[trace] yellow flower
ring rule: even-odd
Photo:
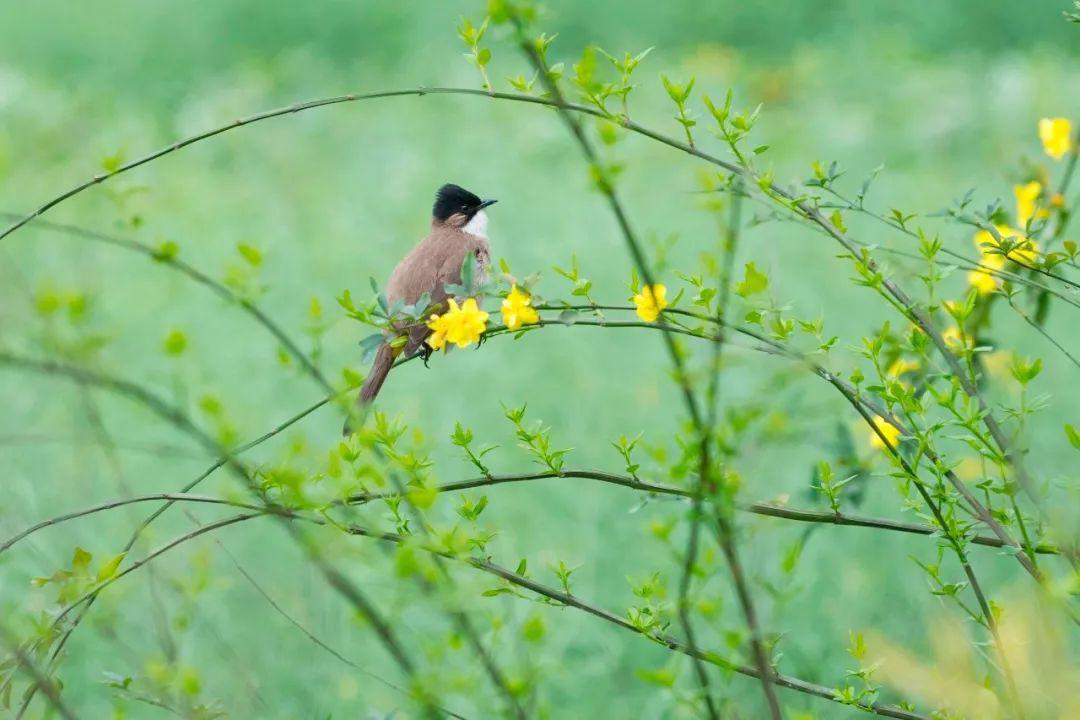
[[[955,348],[962,348],[965,344],[963,336],[957,326],[951,326],[942,333],[942,338],[946,345]]]
[[[463,304],[460,310],[456,315],[456,321],[447,332],[447,340],[454,343],[459,347],[464,347],[479,341],[480,336],[486,329],[486,323],[489,317],[488,313],[480,310],[475,299],[469,297]]]
[[[1038,199],[1042,192],[1042,185],[1037,181],[1032,181],[1022,185],[1017,185],[1013,188],[1017,203],[1017,223],[1024,228],[1032,218],[1041,219],[1048,215],[1048,211],[1044,208],[1037,207]]]
[[[433,332],[426,342],[435,350],[443,349],[448,342],[463,348],[478,341],[485,329],[489,314],[479,309],[475,299],[469,298],[459,307],[455,299],[448,299],[449,309],[445,314],[431,316],[428,326]]]
[[[993,292],[997,287],[993,276],[987,272],[981,271],[972,271],[968,273],[968,281],[970,286],[976,289],[979,295],[985,295]]]
[[[1020,232],[1006,225],[994,225],[1003,240],[1009,239],[1014,246],[1008,253],[1008,259],[1027,264],[1038,262],[1038,246],[1035,241],[1023,236]],[[982,262],[987,265],[987,259],[993,257],[1001,257],[1000,253],[990,252],[995,248],[1000,249],[1001,245],[988,230],[980,230],[974,234],[974,242],[983,257]]]
[[[1007,257],[1012,260],[1028,265],[1037,263],[1039,260],[1039,249],[1037,244],[1034,240],[1018,235],[1012,239],[1018,245],[1008,253]]]
[[[432,314],[427,325],[433,332],[427,339],[428,345],[435,350],[441,350],[445,347],[447,330],[449,329],[450,316],[446,314],[442,315]]]
[[[992,377],[1003,380],[1010,377],[1010,369],[1014,360],[1014,356],[1011,351],[1000,350],[982,354],[982,362],[987,373]]]
[[[666,286],[658,283],[651,286],[644,286],[639,294],[633,295],[633,301],[636,306],[636,312],[639,318],[646,322],[653,322],[658,318],[660,311],[668,306],[666,299]]]
[[[510,292],[503,301],[501,311],[504,325],[511,330],[516,330],[523,325],[536,324],[540,320],[537,311],[531,307],[531,296],[526,292],[519,290],[517,286],[513,285]]]
[[[1050,200],[1050,205],[1056,208],[1060,208],[1064,206],[1065,199],[1062,193],[1056,192],[1051,195]]]
[[[991,271],[1002,269],[1006,260],[1002,255],[996,254],[985,254],[980,260],[980,264],[984,269],[977,269],[968,273],[968,280],[970,285],[975,288],[980,295],[988,294],[992,292],[996,289],[997,285],[995,278]]]
[[[873,417],[873,424],[877,431],[872,430],[870,436],[870,444],[874,449],[884,450],[887,446],[896,447],[901,435],[901,431],[880,416]]]
[[[919,370],[921,366],[919,362],[915,360],[908,360],[899,358],[889,366],[886,372],[887,376],[898,378],[906,372],[914,372]]]
[[[1043,118],[1039,121],[1038,132],[1046,154],[1055,159],[1060,159],[1072,149],[1072,129],[1071,122],[1066,118]]]
[[[955,474],[962,479],[971,481],[983,477],[983,464],[979,459],[969,456],[963,458],[960,462],[954,469]]]

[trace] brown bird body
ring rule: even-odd
[[[457,186],[447,185],[440,189],[435,203],[430,233],[398,263],[392,272],[386,287],[386,296],[391,306],[399,301],[407,305],[414,305],[427,293],[433,307],[444,306],[448,297],[445,286],[462,283],[461,271],[467,256],[473,256],[475,264],[474,278],[480,283],[485,280],[491,260],[486,230],[487,219],[483,209],[495,201],[483,201]],[[409,357],[425,350],[424,344],[431,331],[424,322],[395,327],[387,334],[387,341],[379,346],[371,370],[362,386],[358,402],[361,407],[368,405],[375,399],[398,355]],[[390,342],[401,335],[409,337],[404,347],[394,348]],[[353,426],[347,421],[344,430],[347,435]]]

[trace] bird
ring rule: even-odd
[[[447,285],[459,285],[462,281],[462,270],[467,257],[473,256],[475,281],[482,285],[486,280],[492,262],[487,233],[488,219],[485,209],[496,203],[495,199],[484,199],[456,184],[448,183],[438,188],[433,205],[430,232],[394,267],[386,286],[386,299],[391,307],[399,301],[406,305],[415,305],[426,293],[430,298],[430,306],[436,311],[448,301]],[[355,420],[375,399],[396,359],[400,356],[409,357],[420,355],[426,360],[432,350],[426,342],[432,331],[425,323],[413,321],[408,324],[393,324],[387,329],[384,341],[378,346],[372,366],[362,385],[357,401],[359,411],[344,422],[343,434],[347,436],[353,432]],[[407,338],[404,344],[392,342],[401,337]]]

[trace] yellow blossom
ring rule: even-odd
[[[870,444],[874,449],[884,450],[887,446],[896,447],[901,435],[901,431],[880,416],[875,416],[872,421],[876,430],[871,430],[870,439]]]
[[[969,272],[968,277],[969,284],[981,295],[989,294],[996,289],[997,285],[993,271],[1002,269],[1006,260],[1002,255],[994,254],[985,254],[980,261],[981,268]]]
[[[1065,199],[1062,193],[1056,192],[1051,195],[1049,203],[1050,202],[1051,207],[1060,208],[1064,206]]]
[[[898,377],[907,372],[913,372],[920,369],[920,363],[916,360],[908,360],[899,358],[890,365],[886,372],[887,376]]]
[[[516,330],[523,325],[536,324],[540,320],[537,311],[531,307],[531,297],[529,293],[520,290],[517,286],[513,285],[510,292],[503,301],[501,311],[504,325],[511,330]]]
[[[1038,244],[1033,240],[1023,236],[1020,232],[1006,225],[994,225],[1002,240],[1009,240],[1014,247],[1008,253],[1009,259],[1026,264],[1038,263]],[[995,248],[1000,250],[1002,246],[989,230],[980,230],[975,233],[973,240],[983,258],[984,265],[988,257],[1001,257],[1000,252],[991,252]]]
[[[964,347],[965,343],[963,336],[958,327],[952,326],[942,332],[942,338],[947,345],[954,348]]]
[[[1055,159],[1060,159],[1072,149],[1072,124],[1067,118],[1057,118],[1043,118],[1039,121],[1038,132],[1046,154]]]
[[[1041,218],[1046,216],[1046,210],[1037,208],[1037,203],[1042,191],[1042,184],[1037,181],[1032,181],[1022,185],[1016,185],[1013,189],[1017,204],[1017,223],[1024,228],[1032,218]]]
[[[428,326],[433,332],[426,342],[434,349],[443,349],[447,343],[452,343],[460,347],[465,347],[478,341],[485,329],[489,314],[479,309],[475,299],[469,298],[459,307],[455,299],[451,298],[448,300],[449,310],[443,315],[431,315]]]
[[[448,314],[441,315],[432,314],[427,325],[433,332],[427,339],[427,343],[433,350],[440,350],[445,347],[447,330],[449,329],[450,317]]]
[[[979,295],[985,295],[993,292],[997,287],[993,276],[985,271],[976,271],[968,272],[968,281],[970,286],[976,289]]]
[[[662,284],[655,284],[650,287],[645,285],[639,294],[633,295],[633,301],[636,306],[636,312],[639,318],[646,322],[654,322],[659,315],[660,311],[668,306],[666,299],[666,287]]]
[[[983,476],[983,462],[975,457],[968,456],[963,458],[960,462],[954,469],[955,474],[962,479],[970,481],[978,479]]]
[[[1014,360],[1014,355],[1011,351],[1002,350],[981,354],[983,365],[988,375],[998,379],[1004,379],[1010,377],[1010,369]]]
[[[1039,250],[1038,245],[1034,240],[1019,235],[1013,238],[1013,242],[1017,243],[1017,246],[1008,253],[1007,258],[1026,265],[1034,264],[1039,261]]]

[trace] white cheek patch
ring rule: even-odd
[[[487,239],[487,231],[488,219],[486,214],[482,209],[473,216],[463,228],[464,232],[468,233],[477,237],[483,238]]]

